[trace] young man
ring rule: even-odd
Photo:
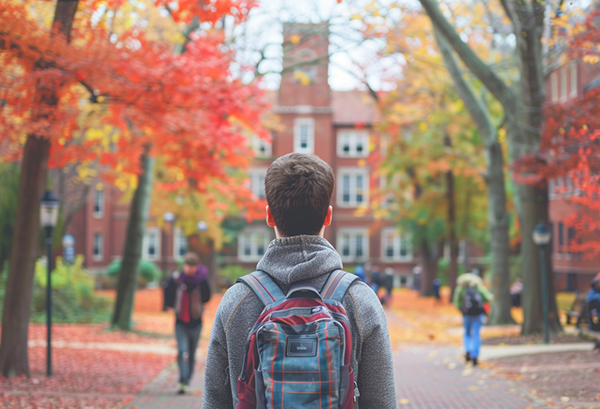
[[[331,225],[332,211],[330,203],[334,187],[334,176],[331,167],[315,155],[292,153],[277,159],[268,169],[265,180],[267,224],[275,229],[276,239],[271,242],[265,254],[256,268],[271,276],[285,294],[293,284],[307,279],[314,288],[321,289],[331,272],[342,268],[341,258],[332,245],[323,238],[325,227]],[[360,394],[359,401],[360,408],[396,409],[396,402],[392,355],[386,317],[377,297],[365,282],[357,280],[348,289],[342,301],[348,315],[352,337],[351,364]],[[237,382],[243,366],[246,338],[263,309],[263,305],[256,295],[245,285],[237,283],[226,292],[217,310],[210,341],[206,365],[203,402],[203,409],[219,409],[236,408],[238,404]]]
[[[465,356],[466,362],[472,361],[473,366],[478,366],[478,361],[479,352],[481,345],[481,340],[480,333],[485,317],[484,303],[491,301],[492,297],[484,285],[482,280],[478,275],[471,273],[463,274],[458,278],[453,300],[454,305],[463,313],[463,319],[464,333],[463,340],[465,351]]]
[[[201,264],[198,256],[194,253],[187,253],[184,258],[184,262],[182,272],[175,272],[167,284],[165,291],[166,306],[175,309],[176,319],[175,332],[178,351],[177,362],[179,369],[179,394],[188,393],[189,383],[192,377],[195,364],[195,355],[201,332],[203,304],[209,301],[211,294],[208,278],[208,272],[207,267]]]

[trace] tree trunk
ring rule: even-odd
[[[491,315],[487,323],[497,325],[514,323],[511,316],[511,304],[509,288],[509,247],[508,214],[506,206],[506,196],[502,146],[498,141],[498,136],[487,107],[483,101],[477,98],[472,88],[462,75],[446,39],[440,35],[434,25],[437,41],[448,69],[463,101],[484,140],[487,173],[486,178],[486,183],[488,195],[488,226],[490,233],[492,265],[492,289],[494,296]]]
[[[509,251],[509,236],[508,213],[506,207],[506,197],[502,147],[500,143],[496,141],[486,146],[487,179],[488,203],[488,221],[491,241],[492,281],[492,288],[494,295],[490,316],[487,323],[493,325],[515,324],[511,314],[510,284]]]
[[[39,217],[40,199],[45,186],[50,147],[50,140],[34,134],[29,134],[26,141],[21,166],[21,174],[19,183],[18,204],[13,241],[19,245],[12,246],[11,257],[2,321],[2,334],[0,342],[0,373],[5,377],[22,374],[30,375],[28,356],[28,328],[30,316],[34,272],[40,234]],[[63,36],[69,41],[71,28],[78,4],[77,0],[59,0],[56,5],[52,28],[53,32]],[[58,100],[55,89],[52,85],[39,82],[36,91],[36,105],[33,122],[47,120],[48,114],[56,107]]]
[[[137,279],[144,235],[148,214],[153,180],[154,158],[149,155],[150,146],[146,146],[141,158],[142,173],[138,176],[138,183],[131,203],[127,231],[117,289],[117,296],[111,325],[125,331],[129,331],[133,328],[131,318],[133,310],[135,293],[137,286]]]
[[[522,334],[527,335],[543,332],[543,317],[541,283],[540,262],[540,255],[538,246],[533,242],[532,232],[539,221],[548,221],[548,196],[547,188],[538,188],[531,186],[520,186],[521,192],[523,217],[521,222],[522,236],[522,242],[521,251],[532,256],[523,258],[523,268],[522,272],[523,284],[522,301],[524,313],[524,321],[522,325]],[[548,283],[549,311],[550,331],[555,333],[562,330],[558,317],[551,261],[551,252],[546,251],[546,271]]]
[[[448,283],[451,289],[451,293],[450,302],[453,298],[454,290],[456,286],[456,282],[458,273],[458,255],[459,247],[456,230],[456,210],[454,182],[454,175],[452,170],[448,170],[445,175],[446,179],[447,222],[448,234],[448,242],[450,249],[450,261],[448,271]],[[452,146],[452,141],[449,135],[445,133],[444,138],[444,145],[450,149]]]
[[[437,275],[438,260],[443,252],[443,247],[444,243],[443,240],[436,242],[433,249],[426,239],[422,239],[420,246],[420,253],[422,260],[422,271],[420,279],[420,296],[433,296],[433,282]]]

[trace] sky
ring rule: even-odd
[[[349,90],[364,87],[363,82],[366,73],[370,86],[379,90],[382,85],[380,81],[382,69],[389,68],[395,64],[388,60],[380,61],[375,58],[383,43],[372,40],[365,42],[359,32],[362,23],[358,21],[350,21],[349,17],[353,15],[353,7],[361,7],[362,0],[344,1],[338,4],[336,0],[260,0],[260,6],[251,12],[248,22],[242,27],[237,27],[235,35],[238,39],[238,48],[242,50],[238,60],[247,63],[255,63],[260,57],[256,50],[263,50],[266,58],[259,67],[260,72],[273,72],[265,75],[265,82],[268,89],[278,89],[280,77],[277,73],[281,68],[282,44],[282,22],[309,22],[316,23],[329,20],[331,33],[329,80],[331,88],[335,90]]]

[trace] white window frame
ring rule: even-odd
[[[271,230],[266,228],[246,228],[238,236],[238,259],[243,262],[255,262],[260,260],[264,254],[260,254],[259,251],[260,244],[262,244],[265,253],[271,240],[273,234]],[[250,254],[245,254],[245,250],[247,243],[250,247]],[[258,241],[262,237],[262,243],[259,244]]]
[[[102,233],[101,232],[98,232],[94,233],[92,244],[93,244],[92,253],[92,257],[93,261],[102,261],[104,258],[104,238]],[[98,238],[99,238],[99,242],[96,242]],[[97,253],[96,249],[98,249]]]
[[[257,136],[252,136],[252,148],[256,156],[260,158],[268,157],[272,156],[272,142],[264,140],[264,139]],[[261,152],[261,148],[264,148],[264,152],[265,153]]]
[[[337,179],[337,205],[340,207],[349,208],[367,205],[369,201],[369,173],[367,168],[339,168]],[[358,194],[357,179],[358,176],[362,176],[363,183],[362,201],[358,203],[357,198]],[[345,186],[344,177],[349,176],[349,202],[344,202],[344,190]]]
[[[336,242],[337,246],[337,250],[344,262],[362,262],[369,259],[369,234],[368,228],[340,228],[337,233]],[[362,234],[362,244],[363,254],[359,256],[357,254],[357,238]],[[345,244],[345,238],[348,237],[348,255],[344,255]]]
[[[406,234],[403,238],[398,229],[392,227],[382,229],[381,234],[381,259],[385,261],[392,261],[405,262],[412,261],[413,259],[412,239]],[[392,235],[392,240],[393,256],[388,256],[387,251],[388,247],[386,242],[390,234]],[[401,252],[403,242],[407,242],[407,255],[402,257]]]
[[[314,144],[315,126],[315,122],[313,118],[303,117],[305,118],[296,118],[294,121],[294,152],[301,153],[305,153],[309,154],[314,153]],[[303,142],[301,133],[304,126],[308,126],[308,133],[306,136],[306,147],[301,146]]]
[[[578,95],[578,77],[577,64],[574,60],[570,64],[570,97],[575,99]]]
[[[558,101],[558,72],[554,70],[551,74],[551,102],[554,102],[553,103]]]
[[[97,188],[94,190],[93,211],[93,217],[99,219],[104,216],[105,198],[105,193],[103,188]],[[97,206],[99,210],[96,210]]]
[[[184,234],[182,228],[177,227],[174,232],[173,241],[173,259],[178,261],[183,259],[187,250],[187,238]],[[182,240],[185,241],[185,249],[184,254],[180,254],[179,250],[180,250]]]
[[[369,134],[367,130],[345,129],[340,129],[337,134],[337,153],[339,157],[350,158],[364,158],[369,156]],[[348,146],[349,148],[348,152],[343,151],[344,146]],[[362,145],[362,151],[358,152],[358,145]]]
[[[267,168],[250,168],[249,171],[250,178],[251,184],[250,182],[250,187],[254,195],[261,200],[266,200],[265,188],[264,183],[266,175]]]
[[[568,96],[567,89],[567,77],[568,65],[564,65],[560,70],[561,75],[560,86],[560,99],[563,103],[564,102],[566,101]]]
[[[160,229],[157,227],[150,227],[146,229],[143,240],[142,253],[142,257],[147,260],[156,261],[160,259],[161,255],[161,238]],[[154,234],[156,237],[156,251],[154,255],[149,255],[149,238],[150,234]]]

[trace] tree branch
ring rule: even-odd
[[[419,0],[437,30],[449,43],[472,73],[477,76],[496,98],[497,98],[507,111],[515,114],[516,108],[516,97],[513,91],[491,70],[489,66],[482,61],[466,43],[464,43],[454,28],[443,15],[440,10],[436,0]]]

